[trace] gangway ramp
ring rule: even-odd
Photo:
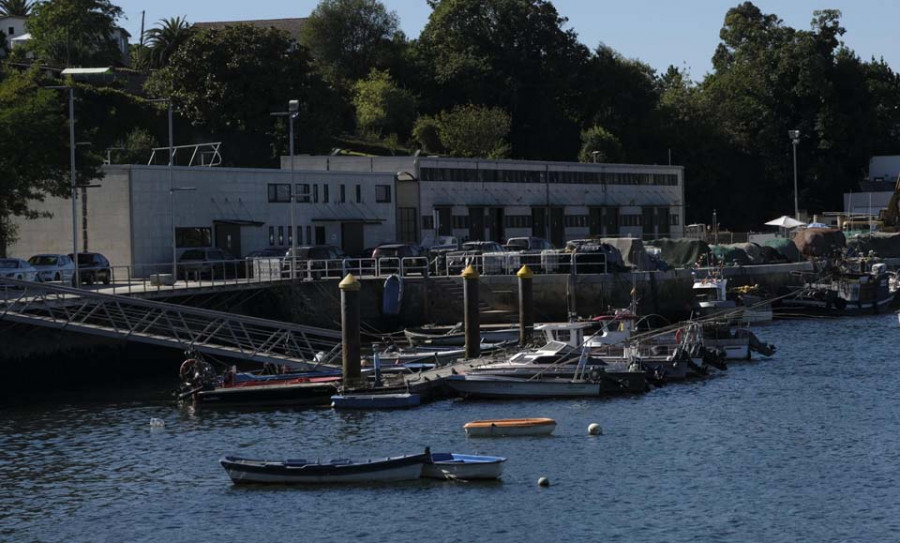
[[[263,363],[282,364],[297,368],[306,368],[328,362],[339,352],[341,337],[340,331],[300,325],[125,296],[105,294],[59,285],[0,278],[0,320],[27,324],[110,338],[181,349],[191,348],[210,355]],[[321,352],[326,352],[325,358],[315,356]]]

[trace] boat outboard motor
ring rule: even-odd
[[[711,366],[722,371],[727,370],[727,365],[725,361],[726,357],[725,351],[721,349],[705,349],[702,357],[704,365]]]

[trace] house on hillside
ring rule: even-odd
[[[26,34],[25,24],[28,17],[16,16],[0,16],[0,31],[6,43],[6,50],[10,50],[18,43],[14,40]]]
[[[7,49],[11,50],[16,47],[24,45],[31,39],[31,35],[27,31],[27,17],[17,16],[2,16],[0,19],[0,30],[7,42]],[[118,65],[126,67],[130,65],[130,48],[129,43],[130,33],[121,27],[116,27],[113,32],[113,38],[117,45],[121,55]]]

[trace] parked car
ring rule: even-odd
[[[222,249],[216,248],[198,248],[185,250],[179,257],[177,268],[178,278],[183,279],[199,279],[203,278],[220,279],[231,277],[237,277],[242,271],[242,265],[236,262],[234,257]]]
[[[260,258],[281,258],[285,257],[290,249],[285,247],[269,247],[264,249],[253,251],[247,254],[245,258],[247,259]]]
[[[511,255],[502,244],[492,241],[469,241],[462,244],[462,249],[458,251],[451,251],[446,254],[446,265],[451,275],[461,273],[468,265],[472,265],[480,273],[501,273],[507,271],[511,268],[516,268],[519,261],[518,255]]]
[[[25,260],[17,258],[2,258],[0,261],[0,277],[6,277],[19,280],[32,281],[36,280],[36,270]]]
[[[379,269],[382,274],[398,273],[400,269],[401,259],[424,257],[423,261],[408,261],[403,263],[405,271],[410,271],[414,273],[423,273],[427,265],[428,254],[426,250],[417,245],[409,243],[392,243],[379,245],[373,252],[372,256],[378,263]]]
[[[460,246],[458,238],[454,236],[439,236],[429,248],[429,252],[432,254],[459,250]]]
[[[52,281],[60,281],[64,283],[70,283],[74,284],[74,276],[75,266],[73,261],[69,256],[62,254],[37,254],[28,259],[28,263],[32,265],[36,271],[36,279],[43,282]]]
[[[282,277],[290,277],[291,265],[295,266],[297,276],[302,278],[309,277],[316,279],[322,277],[340,277],[342,273],[342,267],[338,261],[343,260],[346,256],[342,249],[329,245],[319,245],[315,246],[300,246],[292,257],[292,250],[288,251],[282,266]]]
[[[524,265],[528,265],[533,272],[538,272],[542,270],[542,259],[546,259],[546,254],[551,254],[555,249],[553,245],[544,238],[536,237],[514,237],[508,239],[505,245],[506,249],[511,252],[518,252],[520,255],[520,263]]]
[[[78,273],[81,283],[89,285],[100,282],[108,285],[111,281],[112,272],[108,259],[100,253],[85,252],[83,253],[78,253],[77,264],[78,262]],[[74,259],[74,254],[67,255],[70,259]]]

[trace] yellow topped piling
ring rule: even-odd
[[[341,290],[360,291],[361,285],[357,279],[350,273],[348,273],[345,278],[344,277],[338,286]]]
[[[532,271],[527,265],[523,265],[516,274],[518,278],[523,279],[532,279],[534,275]]]
[[[470,264],[465,268],[461,274],[461,277],[465,279],[479,279],[480,275],[476,269]]]

